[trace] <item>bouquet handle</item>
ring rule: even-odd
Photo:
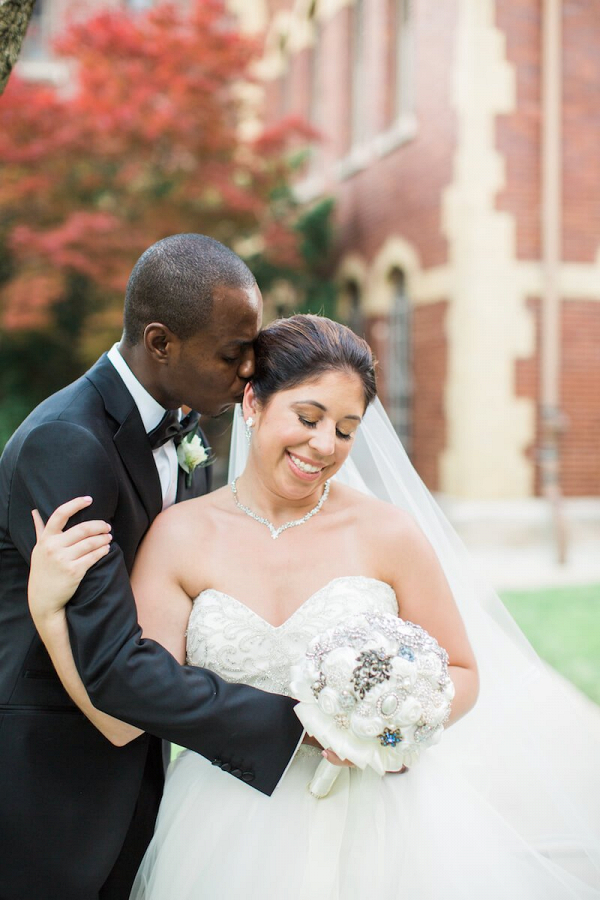
[[[340,772],[340,766],[335,765],[327,760],[322,758],[308,787],[309,793],[318,800],[328,795]]]

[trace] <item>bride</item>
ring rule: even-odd
[[[422,626],[447,650],[455,693],[449,725],[470,711],[482,686],[478,705],[406,774],[362,772],[325,750],[325,756],[343,767],[328,798],[317,800],[306,790],[321,756],[319,749],[302,745],[271,798],[245,787],[242,769],[227,778],[222,761],[184,751],[171,766],[154,837],[134,884],[131,900],[251,900],[325,900],[407,896],[421,900],[555,900],[600,897],[598,858],[598,775],[584,763],[599,758],[587,724],[576,721],[568,704],[497,599],[477,584],[462,549],[407,460],[375,396],[374,364],[369,347],[344,326],[316,316],[296,316],[270,324],[257,338],[255,378],[246,389],[242,408],[244,424],[234,430],[231,484],[207,496],[169,508],[154,522],[138,554],[132,579],[143,635],[159,641],[180,661],[210,668],[226,679],[289,695],[290,669],[299,662],[310,639],[357,612],[392,613]],[[105,532],[90,540],[84,525],[62,532],[74,502],[56,510],[44,530],[38,517],[30,587],[31,612],[54,658],[70,652],[43,624],[63,604],[89,566],[110,548]]]

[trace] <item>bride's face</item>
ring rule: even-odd
[[[351,450],[354,435],[364,413],[364,390],[358,374],[333,370],[292,388],[275,393],[263,407],[256,401],[250,384],[246,389],[244,404],[244,418],[253,417],[254,423],[251,447],[251,459],[263,482],[283,498],[296,499],[307,497],[339,470]]]

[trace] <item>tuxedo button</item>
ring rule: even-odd
[[[215,766],[221,767],[222,763],[222,761],[221,760],[217,758],[212,761],[212,765]]]
[[[232,769],[231,774],[237,778],[240,778],[242,775],[242,770],[238,769],[239,768],[236,768]]]
[[[242,780],[247,783],[249,783],[253,781],[255,777],[254,773],[252,772],[243,772],[241,776]]]
[[[228,773],[231,772],[232,767],[230,763],[226,762],[221,764],[221,768],[223,772],[224,771]]]

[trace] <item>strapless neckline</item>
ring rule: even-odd
[[[381,585],[388,589],[393,598],[397,600],[395,592],[391,585],[381,580],[370,576],[354,575],[342,575],[331,579],[311,594],[279,625],[274,625],[246,604],[226,592],[213,588],[204,589],[193,600],[194,605],[207,595],[218,596],[229,600],[272,630],[277,631],[284,629],[302,611],[324,592],[334,585],[344,581],[359,581],[365,584],[376,584]]]

